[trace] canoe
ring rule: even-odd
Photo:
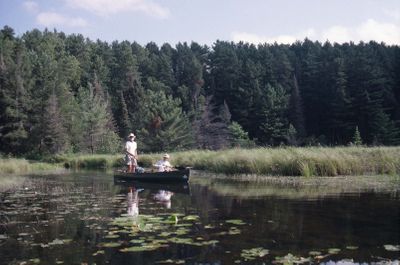
[[[129,181],[152,182],[189,182],[190,170],[189,168],[185,168],[179,170],[167,172],[157,172],[139,173],[114,172],[114,181]]]

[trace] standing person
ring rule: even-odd
[[[158,169],[158,172],[168,172],[173,170],[173,168],[169,161],[168,161],[170,157],[168,154],[164,154],[163,157],[163,159],[158,161],[154,166]]]
[[[135,140],[135,135],[132,133],[130,133],[128,137],[128,140],[125,145],[125,154],[126,152],[125,160],[128,168],[127,171],[129,173],[133,173],[135,172],[135,168],[137,164],[137,143],[133,140]]]

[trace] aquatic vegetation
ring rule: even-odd
[[[392,245],[386,244],[388,245],[384,245],[385,250],[390,251],[400,251],[400,245]]]
[[[383,174],[394,175],[400,173],[400,147],[281,147],[275,148],[231,149],[218,151],[200,150],[185,151],[172,153],[171,161],[174,165],[185,166],[217,173],[234,174],[249,174],[283,176],[331,176],[350,175]],[[121,155],[75,155],[56,156],[51,161],[64,164],[71,168],[102,168],[123,167],[123,160]],[[139,163],[148,168],[159,158],[161,154],[144,154],[139,157]]]
[[[283,264],[286,265],[301,264],[309,263],[312,260],[309,258],[307,258],[295,256],[292,254],[290,253],[283,257],[275,257],[275,261],[274,259],[273,263]]]
[[[329,250],[328,248],[328,253],[331,254],[337,254],[342,251],[340,250],[342,249],[336,248],[330,248]]]
[[[245,225],[246,223],[241,220],[237,219],[233,219],[231,220],[225,220],[225,222],[229,224],[240,225]]]
[[[240,255],[245,261],[252,260],[253,260],[259,257],[263,257],[268,254],[269,254],[269,250],[261,247],[257,247],[259,248],[244,249],[242,250]]]

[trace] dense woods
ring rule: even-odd
[[[306,39],[290,45],[267,44],[257,45],[217,41],[210,47],[194,43],[179,43],[174,47],[167,43],[159,47],[154,42],[143,46],[135,42],[114,42],[92,41],[79,34],[67,35],[61,32],[32,30],[16,37],[12,28],[5,26],[0,32],[0,150],[2,154],[23,155],[34,158],[45,155],[71,152],[94,153],[106,153],[121,152],[121,142],[131,130],[136,134],[140,151],[166,151],[196,148],[217,149],[235,146],[318,145],[341,145],[356,144],[379,145],[400,145],[400,47],[371,42],[338,44],[314,42]]]

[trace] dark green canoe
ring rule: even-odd
[[[163,172],[134,173],[118,172],[114,172],[114,181],[131,181],[154,182],[160,182],[164,183],[173,182],[189,182],[190,170],[188,167],[184,169],[176,170],[177,171]]]

